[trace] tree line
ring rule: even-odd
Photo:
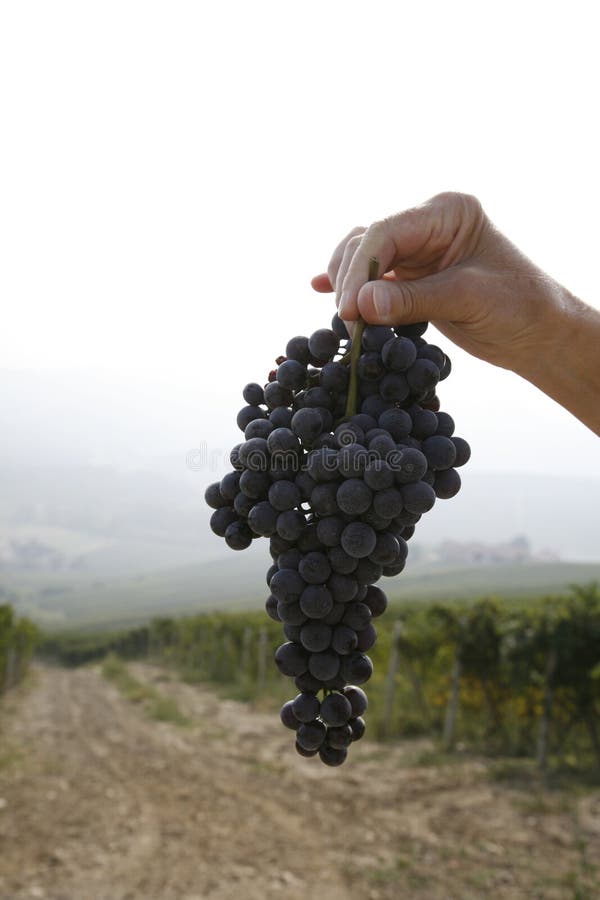
[[[17,618],[11,605],[7,604],[0,604],[0,696],[20,682],[24,676],[35,649],[39,635],[36,626],[26,618]]]
[[[524,602],[520,605],[487,598],[474,603],[412,604],[393,607],[377,622],[379,639],[370,652],[376,671],[366,687],[369,698],[368,724],[371,737],[383,739],[431,734],[448,751],[460,746],[504,755],[534,758],[542,771],[554,760],[600,766],[600,590],[596,584],[572,588],[568,595]],[[200,614],[178,619],[161,617],[144,626],[119,633],[61,636],[46,639],[43,649],[69,665],[81,664],[114,652],[125,658],[149,658],[174,667],[189,681],[206,681],[225,688],[230,695],[244,700],[287,699],[294,694],[294,683],[279,674],[272,659],[276,647],[284,640],[280,625],[258,612]]]

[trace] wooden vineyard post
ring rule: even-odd
[[[252,636],[253,632],[251,627],[248,626],[243,629],[240,665],[240,674],[243,682],[250,678],[251,653]]]
[[[553,688],[553,678],[557,663],[557,655],[555,649],[551,648],[548,653],[547,660],[544,684],[544,691],[542,711],[539,727],[536,757],[537,766],[540,772],[545,772],[547,765],[550,726],[552,717],[554,693]]]
[[[257,691],[259,695],[264,692],[266,681],[266,669],[267,655],[268,637],[265,629],[261,629],[259,634],[258,649],[258,663],[257,686]]]
[[[402,631],[402,621],[398,620],[393,625],[391,651],[386,679],[384,701],[381,728],[381,732],[384,737],[389,735],[393,711],[394,698],[399,660],[399,641]]]
[[[455,650],[455,654],[451,674],[450,694],[446,710],[443,733],[442,743],[445,750],[449,751],[453,750],[456,737],[456,724],[458,708],[461,668],[458,644]]]

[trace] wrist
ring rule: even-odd
[[[572,413],[596,433],[600,433],[600,312],[581,301],[561,286],[553,282],[549,287],[551,295],[550,302],[545,305],[537,331],[535,346],[515,371]]]

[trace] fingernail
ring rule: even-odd
[[[392,302],[389,293],[384,286],[374,286],[373,291],[373,305],[378,318],[386,320],[390,318],[392,311]]]

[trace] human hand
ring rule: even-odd
[[[530,379],[540,354],[551,354],[560,336],[560,318],[565,305],[574,300],[564,288],[539,269],[493,226],[475,197],[457,193],[442,193],[421,205],[376,222],[368,228],[356,228],[336,247],[326,274],[316,276],[311,283],[318,292],[335,292],[339,315],[348,322],[362,317],[368,323],[395,325],[428,320],[456,344],[481,359],[515,371]],[[378,260],[381,277],[376,281],[368,282],[369,260],[374,257]]]

